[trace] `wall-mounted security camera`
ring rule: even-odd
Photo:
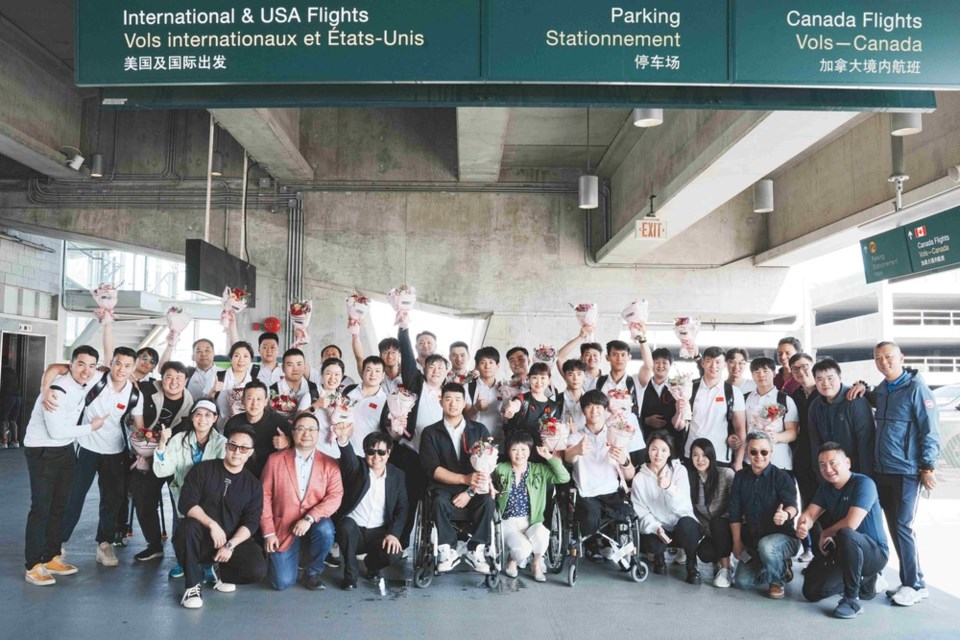
[[[953,165],[948,168],[948,174],[952,181],[956,182],[960,182],[960,165]]]
[[[80,150],[74,147],[68,146],[62,146],[57,150],[65,154],[68,159],[66,165],[75,171],[79,171],[83,164],[85,159]]]

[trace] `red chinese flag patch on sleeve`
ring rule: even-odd
[[[374,409],[374,410],[378,408],[378,405],[375,403],[369,403],[369,408]]]

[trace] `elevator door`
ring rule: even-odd
[[[46,367],[45,354],[45,336],[6,332],[0,333],[0,354],[2,358],[2,375],[13,375],[17,379],[22,399],[18,421],[18,441],[22,442],[27,420],[39,395],[43,373]]]

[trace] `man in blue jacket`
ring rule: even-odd
[[[875,391],[876,422],[875,467],[879,498],[900,564],[901,587],[887,593],[897,605],[912,606],[928,596],[919,562],[917,546],[913,525],[921,489],[931,490],[936,486],[935,465],[940,455],[940,438],[936,403],[929,389],[916,372],[904,368],[904,357],[897,345],[891,342],[879,342],[874,349],[875,364],[884,378]]]

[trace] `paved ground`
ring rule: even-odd
[[[647,636],[653,638],[816,638],[838,633],[843,638],[960,638],[960,564],[951,549],[960,537],[960,505],[955,487],[949,486],[921,507],[921,546],[932,594],[930,599],[910,609],[889,606],[883,597],[866,604],[865,614],[850,622],[829,618],[834,599],[813,605],[800,600],[798,579],[788,587],[788,600],[776,603],[753,593],[685,585],[678,567],[668,577],[654,576],[638,586],[610,565],[584,565],[576,588],[568,588],[557,575],[543,585],[526,578],[505,579],[500,590],[486,590],[480,577],[469,573],[441,576],[426,591],[409,586],[409,566],[389,572],[385,596],[373,583],[362,583],[355,593],[339,591],[339,575],[330,574],[325,592],[310,592],[298,586],[280,594],[263,585],[241,586],[235,594],[205,593],[203,610],[187,611],[178,606],[183,581],[168,581],[165,574],[175,560],[169,545],[164,560],[140,565],[132,557],[142,546],[140,536],[131,538],[131,547],[119,550],[120,566],[111,570],[96,565],[94,558],[95,488],[69,548],[70,560],[81,568],[78,575],[60,578],[56,586],[39,588],[23,581],[23,529],[30,499],[23,450],[0,451],[0,579],[0,637],[93,638],[143,637],[152,639],[193,637],[288,638],[344,637],[365,638],[542,638],[573,639]],[[897,583],[894,562],[886,570],[886,579]]]

